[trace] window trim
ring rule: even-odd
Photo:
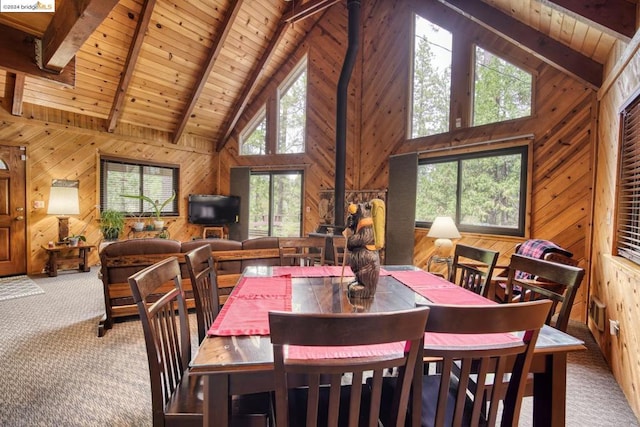
[[[308,55],[305,53],[297,65],[295,65],[287,76],[280,84],[277,89],[276,94],[276,134],[274,150],[275,154],[282,155],[296,155],[305,154],[307,149],[307,122],[308,116],[307,112],[308,100],[309,78],[308,73]],[[280,101],[284,91],[285,92],[295,83],[302,73],[303,71],[307,72],[307,86],[305,89],[305,111],[303,135],[303,141],[302,141],[304,149],[300,152],[292,153],[281,153],[278,148],[280,137],[281,128],[280,125],[281,108]]]
[[[110,209],[106,204],[105,195],[106,190],[105,185],[108,168],[104,167],[106,163],[117,163],[135,166],[146,167],[155,167],[164,168],[172,170],[172,178],[173,186],[176,196],[170,205],[171,207],[171,212],[162,212],[162,217],[173,217],[180,216],[180,165],[174,164],[150,161],[144,161],[128,158],[122,158],[111,156],[103,156],[101,155],[99,159],[99,197],[101,210]],[[152,217],[156,214],[150,211],[144,211],[140,212],[121,212],[128,217],[137,217],[144,216]],[[141,199],[140,206],[142,207],[145,205]]]
[[[530,144],[519,144],[519,145],[504,147],[499,147],[483,150],[438,156],[432,156],[419,159],[418,164],[418,169],[422,165],[432,163],[441,163],[455,161],[459,162],[470,159],[512,154],[522,154],[522,160],[520,176],[520,213],[518,221],[518,227],[514,229],[510,228],[491,226],[483,226],[460,224],[460,178],[461,168],[458,168],[458,178],[456,188],[456,212],[453,219],[459,231],[468,233],[523,237],[527,236],[527,206],[529,202],[530,174],[529,164],[530,154]],[[433,222],[429,221],[421,221],[416,219],[415,228],[430,228]]]
[[[473,43],[471,47],[472,58],[470,64],[471,74],[471,82],[470,80],[471,89],[470,94],[471,96],[469,108],[469,116],[468,118],[469,128],[494,125],[498,123],[505,123],[518,120],[529,119],[535,116],[536,112],[536,105],[535,100],[537,76],[537,72],[516,62],[515,60],[510,58],[506,55],[500,54],[491,49],[486,47],[479,43]],[[475,87],[476,77],[476,67],[477,63],[476,54],[476,48],[479,48],[495,56],[521,70],[527,73],[531,76],[531,92],[530,115],[489,123],[476,125],[474,124],[475,110],[475,101],[476,91]]]

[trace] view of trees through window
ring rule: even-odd
[[[462,231],[486,232],[521,235],[524,226],[527,153],[526,145],[514,148],[490,152],[476,153],[425,160],[421,161],[418,168],[418,177],[416,215],[416,222],[428,227],[437,216],[451,216]]]
[[[302,204],[302,183],[303,175],[301,171],[285,171],[281,172],[253,172],[250,178],[249,211],[249,237],[271,236],[292,237],[301,236]]]
[[[532,75],[495,55],[477,46],[475,52],[475,81],[473,117],[473,125],[475,126],[529,116],[531,112],[532,92]]]
[[[253,121],[249,125],[247,131],[243,132],[240,137],[240,155],[262,155],[266,154],[266,110],[263,108]]]
[[[307,88],[307,67],[306,58],[297,68],[284,87],[279,90],[279,112],[278,117],[279,121],[278,136],[276,152],[281,154],[304,153],[305,149],[306,96]]]
[[[412,108],[411,137],[415,138],[442,133],[449,131],[450,89],[451,85],[452,39],[451,33],[421,17],[416,14],[415,22],[414,57],[412,86]]]

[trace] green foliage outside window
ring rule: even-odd
[[[304,153],[305,149],[306,96],[307,88],[307,76],[306,59],[299,67],[291,82],[282,89],[279,99],[279,121],[278,136],[276,152],[281,154]]]
[[[475,80],[473,125],[475,126],[509,120],[531,115],[532,89],[532,76],[527,72],[479,47],[475,49]]]
[[[512,149],[423,160],[418,167],[416,222],[423,226],[429,226],[436,216],[452,216],[461,231],[483,232],[512,235],[522,235],[524,229],[527,147],[521,146]]]
[[[262,155],[266,154],[266,119],[265,112],[264,109],[261,113],[263,117],[257,121],[254,128],[249,132],[247,136],[243,134],[241,137],[241,144],[240,155]]]
[[[250,180],[249,209],[249,237],[271,236],[288,237],[301,235],[302,203],[302,172],[298,171],[284,172],[260,172],[252,173]]]

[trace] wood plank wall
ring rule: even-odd
[[[593,235],[593,256],[591,272],[592,295],[605,304],[605,330],[601,332],[590,319],[589,326],[635,414],[640,418],[640,338],[639,330],[640,322],[640,267],[615,255],[616,229],[615,225],[619,143],[620,112],[629,101],[634,100],[640,90],[640,61],[639,44],[636,36],[629,46],[619,43],[611,54],[603,87],[598,94],[600,105],[598,117],[599,121],[597,132],[597,171],[594,192],[595,196]],[[608,319],[620,321],[620,331],[618,336],[610,336]]]
[[[217,164],[211,149],[207,150],[179,147],[166,142],[141,139],[135,136],[123,136],[94,131],[91,125],[87,126],[90,130],[61,125],[54,121],[39,121],[9,116],[4,107],[0,112],[0,144],[25,146],[27,155],[27,237],[29,257],[27,262],[28,274],[37,274],[42,272],[47,258],[39,246],[57,240],[57,218],[46,214],[46,209],[33,209],[33,201],[42,200],[48,207],[49,189],[52,179],[72,179],[80,181],[79,191],[81,214],[70,218],[70,231],[77,234],[86,226],[85,234],[89,243],[99,244],[102,238],[99,228],[99,212],[98,163],[100,154],[127,158],[162,162],[180,165],[180,217],[165,217],[171,238],[183,241],[202,235],[202,227],[187,224],[187,195],[215,192],[217,173]],[[61,122],[77,120],[77,115],[44,110],[27,104],[27,110],[38,116],[57,116]],[[98,264],[97,251],[91,251],[90,265]],[[129,229],[121,236],[126,238]],[[84,119],[78,122],[89,124]]]

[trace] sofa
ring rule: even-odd
[[[181,267],[182,282],[188,307],[194,308],[193,293],[185,261],[184,254],[200,246],[208,244],[211,248],[214,259],[220,258],[216,263],[216,270],[221,291],[221,304],[225,301],[245,267],[252,265],[279,265],[278,247],[279,242],[277,237],[261,237],[240,242],[226,239],[199,239],[186,242],[157,238],[146,238],[117,241],[104,246],[100,251],[100,274],[103,286],[105,313],[98,325],[98,336],[102,336],[112,327],[116,319],[137,316],[138,311],[133,299],[127,277],[157,262],[172,256],[177,257]],[[160,293],[170,290],[170,284],[160,289]]]

